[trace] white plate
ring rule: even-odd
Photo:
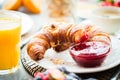
[[[21,16],[22,20],[22,26],[21,35],[24,35],[26,33],[33,27],[34,23],[30,16],[24,13],[15,11],[14,12]]]
[[[114,67],[120,64],[120,50],[119,52],[120,45],[120,41],[114,37],[111,37],[112,43],[112,47],[111,52],[107,57],[101,66],[98,67],[88,68],[78,66],[76,63],[71,57],[68,50],[65,51],[60,53],[56,53],[54,50],[50,49],[46,51],[44,59],[41,60],[37,62],[40,66],[44,66],[42,67],[49,69],[47,68],[59,67],[57,66],[62,66],[66,67],[68,71],[78,73],[89,73],[103,71]],[[53,61],[58,61],[58,64],[54,64],[55,62]],[[27,54],[26,52],[26,56],[29,57]]]

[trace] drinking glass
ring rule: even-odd
[[[21,17],[13,11],[9,11],[1,10],[0,13],[0,75],[12,73],[18,70],[19,65],[20,53],[20,48],[21,32]]]

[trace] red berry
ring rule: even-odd
[[[49,75],[45,75],[44,77],[43,75],[43,80],[49,80]]]
[[[112,6],[113,4],[111,2],[103,1],[100,3],[100,6]]]
[[[114,6],[119,7],[120,7],[120,0],[116,0],[114,3]]]
[[[35,77],[39,77],[39,75],[42,79],[44,76],[44,74],[40,72],[38,72],[34,74]]]

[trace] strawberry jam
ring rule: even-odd
[[[72,57],[76,62],[78,65],[86,67],[93,67],[100,66],[102,62],[103,62],[107,55],[110,51],[110,46],[107,46],[109,45],[102,42],[97,42],[93,41],[95,42],[88,42],[76,44],[70,48],[70,53]]]

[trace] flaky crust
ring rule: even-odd
[[[88,41],[98,41],[106,43],[109,46],[111,44],[110,35],[105,32],[101,31],[96,27],[92,25],[86,24],[77,25],[73,24],[61,23],[52,23],[54,24],[50,24],[41,29],[39,33],[28,43],[27,48],[28,55],[34,60],[39,60],[43,58],[46,50],[49,48],[53,48],[55,51],[59,52],[69,48],[72,45],[79,42],[83,42],[82,37],[86,35],[88,36],[87,42]]]

